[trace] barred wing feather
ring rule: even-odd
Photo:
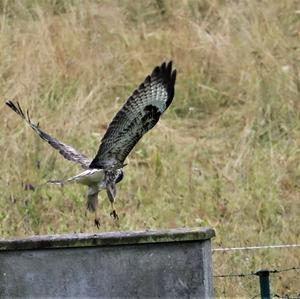
[[[36,124],[32,123],[28,112],[27,112],[26,116],[25,114],[17,101],[16,105],[11,101],[7,101],[6,104],[9,107],[16,113],[26,121],[29,126],[33,129],[38,136],[49,143],[54,149],[58,150],[61,155],[66,159],[80,164],[83,168],[87,169],[89,166],[91,161],[84,155],[75,150],[74,148],[61,142],[55,138],[51,136],[39,128],[39,124]]]
[[[174,94],[174,88],[176,77],[176,70],[172,70],[172,62],[170,61],[167,65],[164,63],[153,70],[152,74],[147,77],[141,85],[137,88],[111,122],[102,140],[96,156],[90,165],[90,168],[118,168],[123,166],[123,163],[127,156],[136,144],[146,132],[153,128],[158,121],[162,113],[166,110],[173,100]]]

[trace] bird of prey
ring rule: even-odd
[[[100,146],[96,155],[93,160],[89,160],[86,156],[80,153],[72,147],[61,142],[44,131],[39,127],[39,123],[35,124],[31,120],[28,112],[25,114],[17,101],[15,105],[11,100],[6,102],[7,106],[23,118],[39,137],[46,141],[66,159],[79,164],[83,167],[84,171],[72,177],[61,180],[49,181],[49,183],[62,185],[73,182],[82,184],[88,186],[87,197],[87,209],[95,214],[95,224],[99,229],[100,223],[96,210],[98,202],[98,194],[100,190],[106,190],[112,209],[111,216],[118,220],[118,216],[114,207],[114,203],[116,195],[116,184],[120,182],[123,178],[123,172],[124,162],[127,156],[143,135],[155,126],[163,112],[168,108],[172,101],[174,96],[174,89],[176,78],[176,70],[172,69],[172,60],[167,64],[164,62],[153,70],[127,100],[123,106],[113,119],[101,141]]]

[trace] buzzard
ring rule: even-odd
[[[48,183],[63,185],[72,182],[83,184],[88,186],[87,197],[87,209],[95,214],[95,224],[99,229],[100,223],[96,210],[98,201],[98,194],[101,190],[105,189],[112,208],[111,216],[118,220],[118,216],[114,207],[114,203],[116,195],[116,184],[120,182],[123,178],[123,172],[124,162],[127,156],[143,135],[155,126],[163,112],[168,108],[172,101],[174,96],[174,87],[176,79],[176,70],[172,70],[172,60],[167,65],[164,61],[160,66],[155,67],[151,74],[140,85],[127,100],[123,106],[113,119],[101,141],[97,154],[93,160],[88,159],[86,156],[80,153],[72,147],[61,142],[44,131],[39,127],[39,123],[35,124],[31,120],[28,112],[25,114],[18,102],[6,101],[7,106],[23,118],[39,137],[46,141],[66,159],[81,165],[84,171],[72,177],[66,179],[50,181]]]

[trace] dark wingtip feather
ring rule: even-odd
[[[174,85],[175,85],[177,73],[176,69],[172,72],[171,79],[171,84]]]
[[[157,76],[158,75],[160,71],[160,67],[158,66],[156,67],[155,67],[151,74],[151,77]]]
[[[18,102],[17,101],[16,105],[10,100],[6,102],[6,105],[10,108],[16,113],[22,117],[23,118],[24,118],[24,114]]]
[[[167,74],[171,74],[172,68],[172,61],[169,61],[166,68],[166,72]]]
[[[171,76],[173,72],[172,71],[172,65],[173,63],[171,59],[168,63],[164,62],[160,65],[162,66],[156,66],[152,72],[151,76],[149,77],[154,77],[159,76],[164,78],[166,82],[167,81],[170,80]]]
[[[166,67],[166,62],[163,62],[160,68],[161,68],[162,71],[165,71]]]
[[[27,115],[27,119],[29,122],[30,124],[31,122],[29,112],[29,110],[27,108],[26,115]]]
[[[10,100],[7,100],[5,104],[21,117],[31,125],[31,121],[29,116],[29,112],[27,109],[26,116],[22,109],[19,103],[19,102],[14,103]],[[26,117],[27,114],[27,119]]]
[[[168,64],[167,69],[168,72],[167,73],[165,81],[166,82],[168,91],[169,97],[166,104],[167,108],[171,104],[174,97],[175,89],[175,85],[177,72],[175,68],[175,70],[172,70],[172,62],[171,60]]]
[[[25,115],[19,103],[20,102],[17,102],[18,110],[19,111],[21,116],[25,119],[26,119]]]
[[[11,103],[12,103],[11,100],[8,100],[4,103],[10,107]]]
[[[15,105],[14,104],[11,100],[9,100],[4,103],[10,108],[15,111],[16,109]]]
[[[144,84],[149,84],[151,80],[151,78],[149,74],[141,85]]]

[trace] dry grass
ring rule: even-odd
[[[85,217],[84,187],[70,186],[61,189],[54,187],[37,187],[48,179],[65,177],[79,170],[63,159],[35,136],[3,103],[8,98],[19,100],[24,107],[30,108],[33,119],[54,136],[76,147],[92,157],[98,148],[99,140],[110,120],[131,92],[155,66],[165,60],[173,59],[178,71],[175,101],[156,128],[143,139],[129,156],[125,179],[119,186],[118,208],[121,218],[118,228],[109,217],[109,203],[103,195],[101,231],[209,225],[215,227],[217,234],[213,246],[237,246],[263,244],[299,243],[300,180],[300,124],[299,103],[300,89],[299,66],[299,6],[296,0],[268,1],[251,0],[239,1],[153,1],[65,1],[1,0],[0,5],[0,87],[2,103],[0,110],[2,125],[0,129],[1,176],[0,181],[0,234],[5,237],[38,234],[95,231],[91,217]],[[264,267],[275,268],[299,265],[299,250],[267,250],[244,254],[236,253],[214,254],[214,274],[248,272]],[[216,295],[222,297],[252,297],[259,292],[257,279],[215,279]],[[286,273],[272,277],[272,291],[278,294],[295,294],[299,289],[295,273]],[[24,184],[36,186],[35,191],[25,191]]]

